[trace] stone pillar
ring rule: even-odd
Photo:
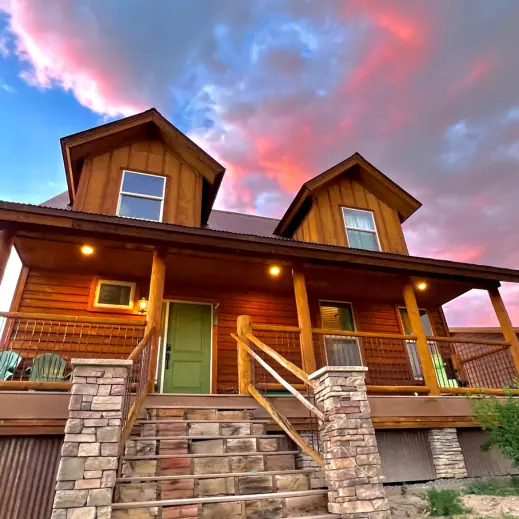
[[[121,435],[123,397],[133,361],[109,359],[72,359],[73,368],[72,391],[69,407],[69,415],[65,428],[65,437],[58,471],[56,488],[51,519],[110,519],[112,498],[116,480],[116,473],[118,465],[118,452]]]
[[[468,477],[465,461],[455,428],[444,428],[440,429],[431,429],[428,436],[437,478],[463,478]]]
[[[323,453],[325,460],[325,476],[329,491],[329,513],[342,514],[343,518],[366,519],[390,519],[389,504],[385,494],[381,472],[381,464],[366,391],[364,376],[367,367],[341,367],[324,367],[308,377],[313,380],[317,406],[327,415],[328,421],[320,423],[320,433],[323,444]]]

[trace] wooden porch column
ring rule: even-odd
[[[251,359],[250,359],[247,351],[238,343],[238,376],[239,394],[245,395],[249,394],[248,387],[252,380]],[[238,316],[237,323],[237,336],[244,342],[248,344],[249,340],[245,337],[247,333],[252,333],[252,323],[251,316],[247,315]]]
[[[420,316],[419,310],[413,285],[410,283],[404,286],[403,294],[413,334],[417,337],[416,341],[418,354],[419,356],[425,383],[429,387],[430,395],[440,395],[439,387],[433,362],[430,352],[422,322]]]
[[[157,368],[159,349],[159,342],[161,318],[164,291],[166,268],[166,263],[167,249],[156,249],[153,254],[153,259],[149,293],[149,298],[146,330],[155,327],[155,332],[152,339],[151,346],[150,369],[148,376],[148,392],[154,392],[155,378]]]
[[[14,237],[14,233],[9,230],[0,231],[0,283],[2,282],[6,267],[11,251],[13,245]]]
[[[305,278],[303,272],[299,271],[293,268],[293,280],[295,297],[298,319],[298,324],[301,331],[300,339],[303,369],[308,374],[312,374],[317,370],[316,366],[315,353],[313,343],[311,319],[308,301]]]
[[[500,294],[499,290],[496,286],[495,288],[488,289],[488,293],[495,312],[501,327],[505,341],[510,342],[511,344],[510,350],[516,370],[519,374],[519,343],[510,318]]]

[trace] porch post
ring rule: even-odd
[[[152,338],[151,347],[150,370],[148,376],[148,392],[154,392],[155,378],[158,361],[160,328],[165,279],[167,249],[156,249],[153,254],[153,259],[151,276],[149,294],[149,302],[147,320],[147,329],[155,327],[155,332]]]
[[[249,393],[248,387],[252,380],[251,359],[250,359],[247,351],[238,343],[238,376],[239,394],[244,395],[248,395]],[[246,315],[238,316],[237,323],[237,335],[242,341],[248,344],[249,340],[244,336],[248,333],[252,333],[252,323],[251,316]]]
[[[430,395],[440,395],[440,392],[434,366],[421,319],[413,285],[410,283],[404,286],[403,295],[413,334],[417,336],[416,343],[421,365],[424,376],[424,380],[429,389]]]
[[[13,244],[14,238],[14,233],[10,230],[5,229],[0,232],[0,283],[2,281]]]
[[[511,344],[510,350],[517,373],[519,374],[519,343],[510,318],[500,294],[499,289],[496,287],[488,289],[488,293],[495,312],[501,327],[505,340]]]
[[[300,338],[303,370],[310,374],[317,370],[313,343],[311,319],[308,301],[305,278],[303,272],[293,268],[293,281],[298,320],[299,327],[301,330]]]

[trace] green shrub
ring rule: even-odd
[[[467,494],[494,496],[515,496],[519,495],[519,482],[518,478],[512,478],[508,480],[498,481],[476,481],[471,483],[466,487],[465,492]]]
[[[455,490],[442,490],[430,489],[427,494],[427,499],[429,503],[430,515],[433,516],[450,516],[457,515],[468,512],[462,505],[459,492]]]

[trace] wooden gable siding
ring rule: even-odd
[[[163,216],[163,222],[189,226],[200,226],[201,220],[202,189],[203,179],[202,175],[180,160],[176,154],[159,140],[143,139],[96,156],[87,157],[84,163],[77,196],[74,205],[74,210],[109,215],[116,214],[123,169],[127,169],[133,171],[154,174],[167,177]]]
[[[344,223],[341,208],[343,206],[373,211],[382,251],[408,255],[407,247],[397,211],[389,207],[358,182],[347,177],[343,177],[336,182],[328,184],[314,194],[312,200],[312,206],[294,233],[293,238],[302,241],[342,246],[348,246]]]

